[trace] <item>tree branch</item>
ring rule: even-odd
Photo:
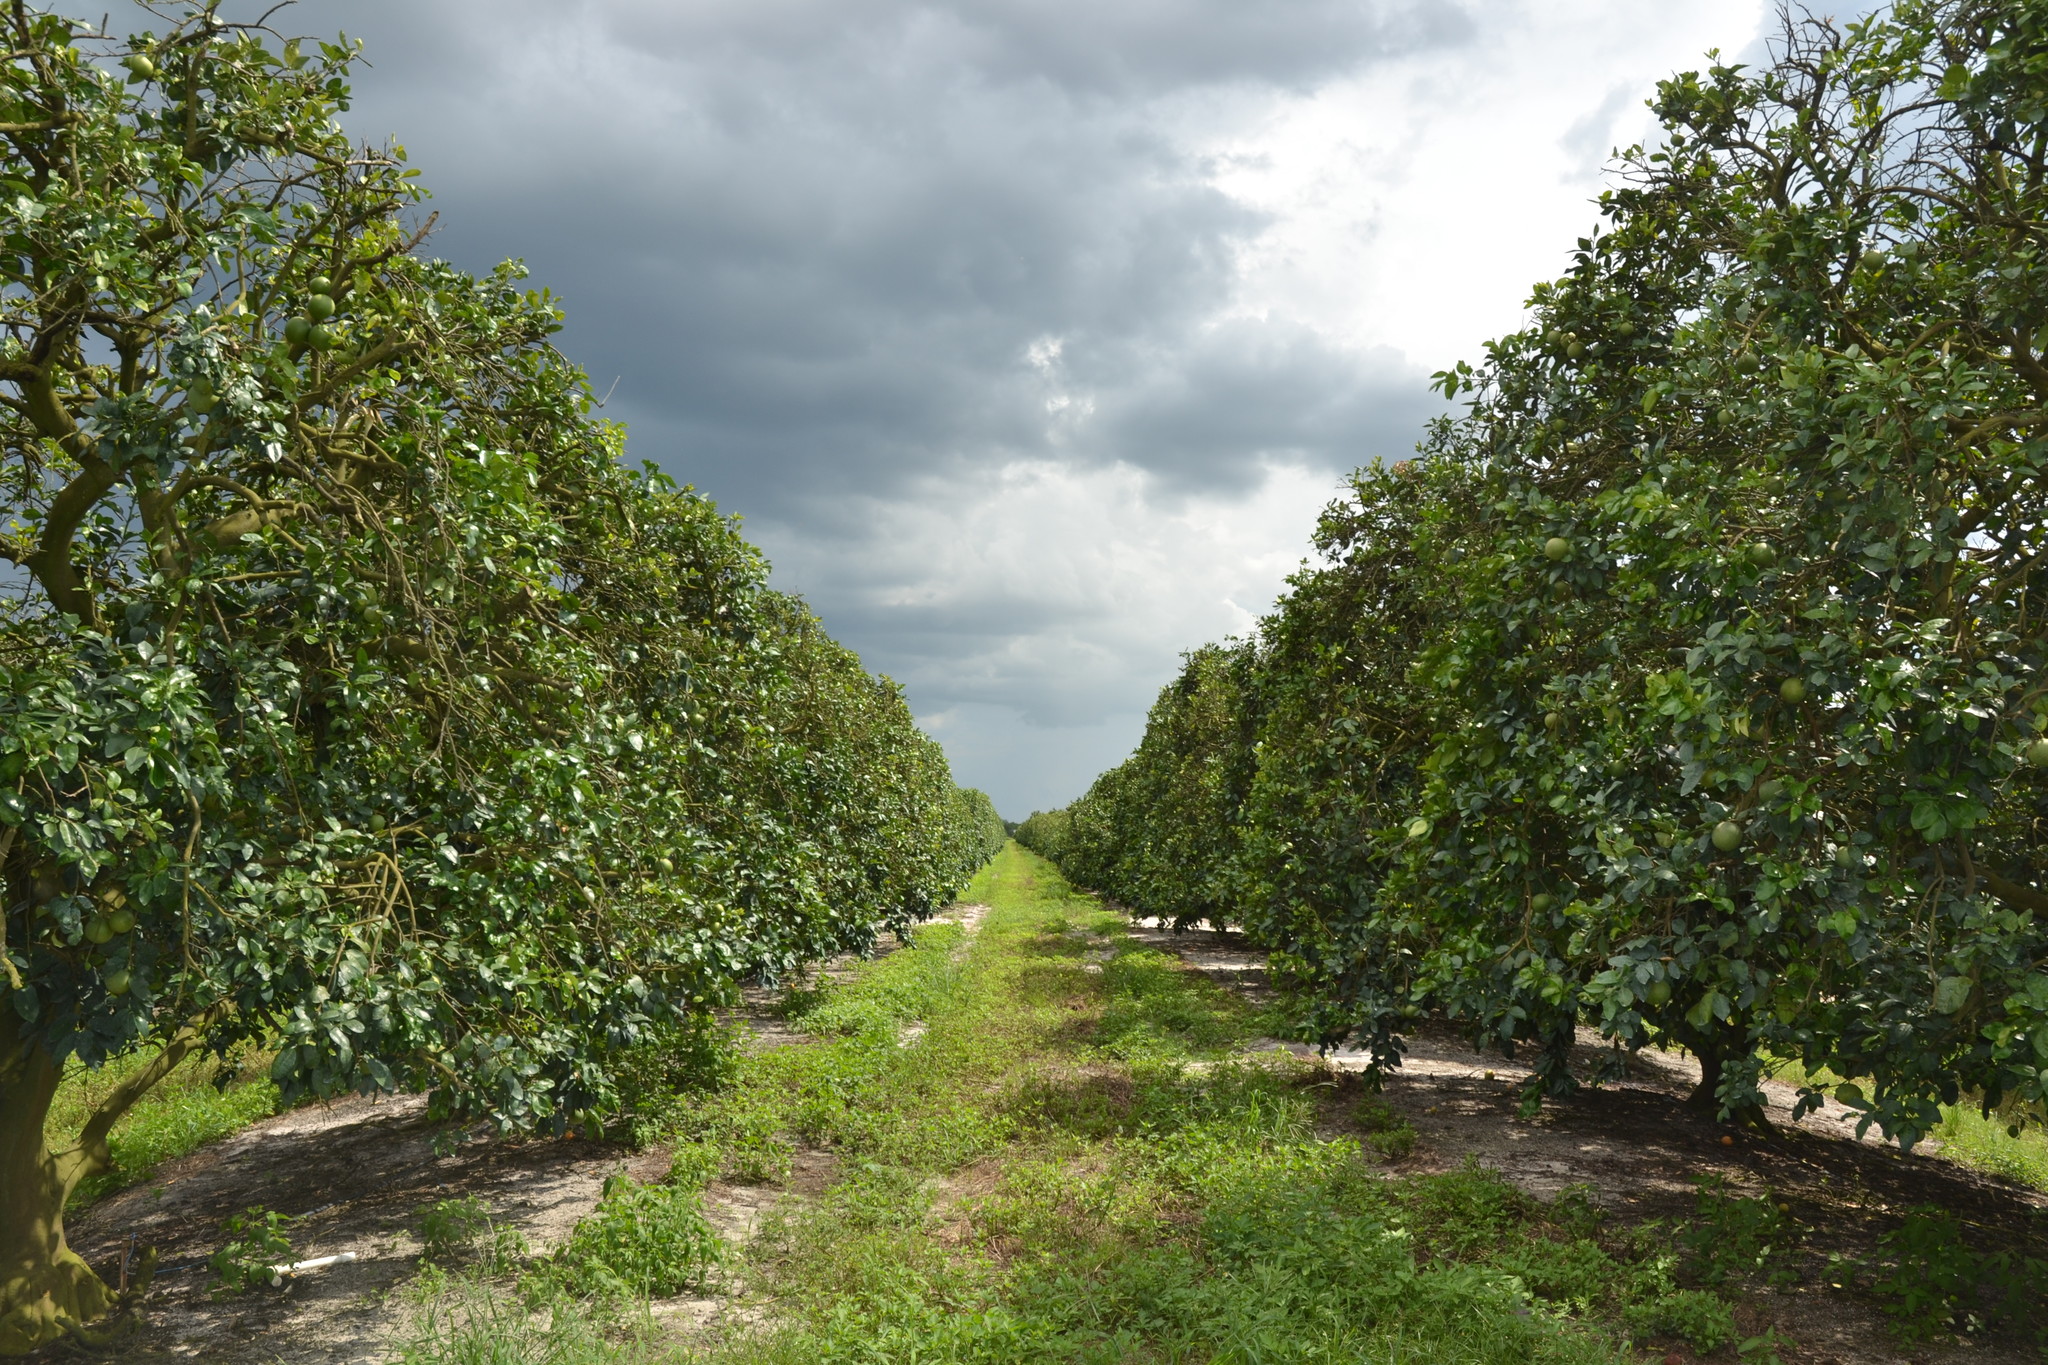
[[[58,1176],[67,1195],[81,1179],[109,1168],[112,1163],[107,1140],[113,1126],[142,1097],[203,1044],[207,1032],[232,1011],[224,1001],[199,1014],[170,1039],[156,1057],[122,1083],[93,1111],[74,1146],[54,1155]]]
[[[66,484],[51,503],[36,550],[24,562],[59,611],[75,616],[85,625],[97,624],[96,605],[91,592],[70,559],[71,545],[78,529],[95,504],[118,482],[118,471],[101,459],[66,410],[46,366],[20,361],[0,361],[0,379],[18,384],[28,415],[40,435],[54,442],[81,465],[80,472]]]
[[[2048,895],[2002,876],[1986,868],[1975,868],[1975,875],[1981,879],[1994,896],[2018,908],[2036,913],[2048,913]]]

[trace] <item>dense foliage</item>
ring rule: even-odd
[[[121,44],[19,5],[0,18],[11,52],[0,68],[0,497],[0,887],[0,1352],[31,1346],[105,1309],[108,1294],[62,1242],[64,1196],[107,1161],[106,1134],[118,1115],[192,1050],[263,1039],[284,1097],[400,1087],[430,1090],[435,1112],[557,1128],[616,1105],[612,1058],[711,1009],[738,977],[862,947],[940,906],[1001,841],[985,796],[960,793],[892,683],[868,675],[798,602],[768,589],[762,560],[706,499],[619,462],[623,432],[594,418],[584,377],[547,344],[560,314],[510,266],[478,279],[416,253],[425,232],[406,221],[421,192],[398,149],[353,148],[337,128],[351,49],[280,42],[205,5]],[[42,1131],[59,1072],[158,1045],[62,1151]]]
[[[1067,812],[1062,863],[1143,909],[1180,914],[1188,870],[1227,858],[1236,919],[1272,950],[1310,1031],[1328,1041],[1354,1034],[1396,1064],[1402,1019],[1434,1010],[1504,1048],[1535,1048],[1540,1090],[1565,1091],[1574,1027],[1591,1022],[1622,1047],[1680,1044],[1706,1064],[1701,1099],[1750,1113],[1765,1055],[1858,1078],[1834,1096],[1909,1143],[1965,1093],[2018,1122],[2048,1099],[2048,929],[2041,828],[2048,811],[2048,654],[2035,588],[2048,540],[2048,5],[2036,0],[1905,0],[1865,23],[1789,22],[1769,67],[1685,73],[1659,86],[1660,146],[1628,152],[1568,275],[1534,291],[1530,325],[1439,380],[1468,410],[1435,426],[1416,461],[1360,472],[1318,527],[1319,555],[1259,634],[1235,721],[1257,747],[1240,818],[1207,826],[1208,850],[1167,876],[1099,855],[1098,829],[1131,850],[1188,836],[1161,783],[1177,719]]]
[[[1019,832],[1020,843],[1056,861],[1071,878],[1182,927],[1203,922],[1221,924],[1229,920],[1238,815],[1252,778],[1250,716],[1244,689],[1253,657],[1248,647],[1209,646],[1190,654],[1178,679],[1163,690],[1149,715],[1145,734],[1133,758],[1099,780],[1089,797],[1064,812],[1034,815]]]
[[[1067,832],[1071,821],[1070,811],[1065,807],[1049,811],[1035,811],[1017,826],[1013,837],[1023,846],[1056,863],[1064,859]]]
[[[956,833],[952,841],[963,860],[961,881],[992,860],[1008,842],[1010,828],[997,811],[992,800],[986,793],[974,788],[955,788],[953,818]]]

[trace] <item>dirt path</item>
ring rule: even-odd
[[[1928,1143],[1908,1156],[1873,1133],[1858,1141],[1851,1113],[1837,1105],[1793,1123],[1794,1087],[1768,1082],[1772,1131],[1737,1130],[1704,1117],[1681,1102],[1700,1077],[1692,1058],[1666,1053],[1639,1053],[1625,1079],[1548,1105],[1535,1120],[1519,1117],[1519,1091],[1529,1069],[1476,1051],[1452,1031],[1424,1028],[1413,1039],[1403,1068],[1387,1082],[1383,1096],[1419,1134],[1414,1151],[1395,1169],[1419,1173],[1454,1169],[1469,1159],[1496,1170],[1530,1193],[1550,1199],[1568,1186],[1589,1185],[1588,1198],[1629,1220],[1682,1217],[1693,1212],[1697,1180],[1717,1175],[1745,1196],[1771,1192],[1804,1230],[1802,1250],[1810,1270],[1825,1267],[1827,1254],[1865,1254],[1911,1207],[1935,1203],[1963,1218],[1984,1248],[2004,1246],[2048,1260],[2048,1194],[1946,1161]],[[1784,1356],[1789,1365],[1904,1365],[1908,1362],[1967,1361],[1982,1365],[2041,1361],[2042,1353],[1985,1348],[1901,1348],[1866,1302],[1835,1291],[1825,1273],[1815,1272],[1797,1287],[1753,1294],[1743,1304],[1744,1328],[1756,1334],[1771,1326],[1800,1345]],[[1141,922],[1130,932],[1257,1004],[1271,998],[1261,958],[1237,933],[1174,932]],[[1354,1051],[1338,1051],[1325,1059],[1342,1085],[1362,1069],[1365,1059]],[[1596,1034],[1583,1032],[1585,1062],[1604,1049]],[[1313,1057],[1310,1047],[1270,1041],[1263,1047]]]
[[[433,1149],[445,1126],[427,1120],[423,1096],[312,1105],[265,1121],[162,1167],[153,1180],[110,1197],[70,1222],[71,1244],[113,1283],[131,1246],[157,1247],[160,1264],[134,1334],[117,1349],[120,1360],[189,1360],[221,1365],[373,1365],[395,1358],[408,1315],[392,1295],[418,1269],[418,1212],[436,1201],[475,1195],[539,1253],[558,1245],[596,1205],[607,1177],[623,1172],[639,1180],[661,1179],[668,1171],[669,1153],[572,1138],[519,1142],[469,1141],[443,1156]],[[280,1290],[215,1301],[206,1257],[219,1246],[223,1219],[255,1205],[294,1215],[293,1248],[299,1259],[352,1252],[356,1260],[293,1279]],[[707,1214],[729,1240],[745,1240],[776,1200],[813,1194],[834,1178],[828,1155],[799,1152],[792,1182],[786,1188],[714,1185],[707,1192]],[[780,988],[748,987],[727,1022],[743,1028],[750,1049],[804,1041],[776,1012]],[[663,1309],[704,1320],[718,1309],[714,1301],[679,1301]],[[972,931],[987,907],[962,904],[945,913]],[[854,959],[826,963],[820,975],[844,976]],[[883,954],[901,945],[890,936],[877,949]]]

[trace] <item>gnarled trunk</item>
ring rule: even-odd
[[[108,1137],[118,1119],[202,1043],[206,1029],[226,1012],[218,1005],[194,1019],[169,1040],[156,1056],[114,1088],[86,1122],[75,1145],[54,1153],[48,1146],[45,1123],[61,1077],[61,1065],[37,1040],[27,1036],[13,1010],[0,1007],[0,1355],[22,1354],[104,1316],[115,1305],[115,1295],[66,1244],[63,1225],[64,1204],[81,1179],[110,1168]]]
[[[44,1124],[61,1075],[61,1067],[38,1043],[23,1040],[11,1009],[0,1020],[0,1355],[25,1353],[99,1317],[112,1307],[113,1294],[65,1241],[63,1221],[64,1204],[86,1164],[51,1154],[46,1144]]]

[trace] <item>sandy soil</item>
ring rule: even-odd
[[[418,1268],[418,1213],[438,1200],[477,1195],[501,1225],[516,1228],[536,1253],[553,1248],[596,1206],[606,1178],[622,1172],[642,1181],[666,1176],[670,1153],[571,1138],[520,1142],[469,1140],[445,1156],[433,1150],[445,1127],[427,1120],[423,1096],[312,1105],[262,1122],[161,1168],[152,1181],[116,1194],[69,1222],[71,1244],[114,1283],[123,1259],[137,1247],[156,1247],[159,1267],[134,1330],[110,1352],[115,1359],[140,1361],[202,1361],[209,1365],[372,1365],[395,1359],[408,1317],[393,1295]],[[214,1300],[206,1257],[220,1244],[223,1219],[254,1205],[294,1215],[293,1254],[301,1259],[353,1252],[357,1260],[293,1278],[280,1290]],[[830,1154],[800,1151],[786,1187],[710,1186],[706,1213],[729,1241],[744,1242],[776,1201],[813,1195],[835,1176]],[[761,1050],[803,1040],[775,1011],[783,989],[749,986],[727,1021],[743,1027],[748,1048]],[[707,1324],[719,1313],[722,1300],[678,1300],[657,1310]],[[973,929],[987,907],[956,906],[945,915]],[[826,963],[819,975],[838,978],[853,969],[853,958]],[[890,936],[877,949],[884,954],[902,945]]]
[[[1460,1034],[1426,1028],[1413,1037],[1405,1064],[1387,1083],[1382,1095],[1414,1125],[1420,1140],[1398,1171],[1449,1171],[1472,1159],[1546,1199],[1570,1185],[1589,1185],[1588,1198],[1630,1220],[1681,1217],[1692,1213],[1697,1179],[1719,1175],[1743,1194],[1773,1193],[1805,1230],[1800,1256],[1805,1282],[1784,1291],[1758,1289],[1742,1298],[1743,1327],[1754,1334],[1771,1327],[1797,1345],[1782,1353],[1788,1365],[1894,1365],[1966,1361],[1984,1365],[2038,1365],[2045,1355],[2031,1346],[1966,1343],[1902,1349],[1866,1300],[1832,1289],[1827,1254],[1865,1252],[1914,1205],[1937,1204],[1961,1216],[1984,1248],[2009,1247],[2048,1260],[2048,1194],[1957,1165],[1926,1143],[1909,1156],[1872,1134],[1858,1140],[1851,1112],[1836,1106],[1792,1122],[1793,1087],[1769,1082],[1771,1132],[1722,1126],[1681,1102],[1700,1076],[1689,1056],[1646,1052],[1633,1059],[1627,1078],[1549,1105],[1533,1121],[1519,1118],[1519,1089],[1529,1069],[1474,1050]],[[1261,958],[1235,933],[1174,932],[1141,922],[1134,934],[1257,1003],[1270,997]],[[1325,1059],[1339,1084],[1328,1111],[1335,1126],[1364,1091],[1356,1079],[1364,1059],[1340,1050]],[[1587,1030],[1580,1039],[1586,1064],[1606,1048]],[[1264,1047],[1314,1057],[1312,1048],[1269,1040]]]

